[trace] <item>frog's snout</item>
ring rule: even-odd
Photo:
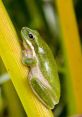
[[[21,33],[22,37],[27,37],[29,33],[28,28],[27,27],[23,27],[21,30]]]

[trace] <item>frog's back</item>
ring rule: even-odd
[[[39,66],[42,73],[49,83],[52,89],[55,96],[55,100],[58,101],[59,101],[60,95],[60,85],[58,75],[57,69],[56,62],[52,53],[50,49],[46,43],[42,40],[41,39],[40,45],[38,49],[37,56],[39,60]]]
[[[58,76],[56,63],[53,55],[50,49],[46,43],[42,40],[40,36],[39,37],[37,36],[39,38],[36,38],[35,47],[34,45],[35,51],[35,52],[37,63],[35,67],[36,68],[31,68],[31,72],[33,73],[31,73],[33,77],[32,78],[30,81],[31,86],[34,92],[39,98],[48,108],[52,109],[54,108],[54,104],[55,105],[59,102],[60,94],[60,85]]]

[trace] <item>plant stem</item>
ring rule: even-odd
[[[9,18],[9,17],[5,9],[1,0],[0,1],[0,54],[3,61],[9,74],[13,84],[22,103],[26,113],[28,116],[29,117],[53,117],[53,115],[50,109],[49,111],[36,97],[31,90],[31,89],[28,83],[27,77],[28,73],[28,69],[23,64],[22,66],[21,59],[21,49],[19,44],[17,35],[10,19]]]

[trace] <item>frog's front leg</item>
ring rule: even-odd
[[[32,66],[36,65],[36,59],[32,56],[31,52],[27,50],[23,50],[22,53],[22,63],[28,66]]]

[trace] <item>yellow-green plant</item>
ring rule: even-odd
[[[29,117],[53,117],[53,115],[51,111],[52,110],[49,110],[41,103],[40,102],[35,96],[32,92],[29,86],[27,78],[28,74],[28,69],[24,66],[22,65],[21,60],[21,49],[20,45],[18,41],[18,37],[15,30],[13,25],[7,13],[1,0],[0,1],[0,55],[5,65],[8,72],[13,83],[15,88],[22,103],[26,113],[28,116]]]
[[[75,16],[73,5],[73,1],[71,0],[56,0],[55,2],[57,7],[60,24],[61,30],[61,36],[62,36],[61,40],[64,54],[65,58],[66,72],[65,83],[66,87],[67,103],[67,104],[69,115],[72,114],[81,114],[82,112],[82,59],[81,48],[79,36],[78,32],[77,27]]]

